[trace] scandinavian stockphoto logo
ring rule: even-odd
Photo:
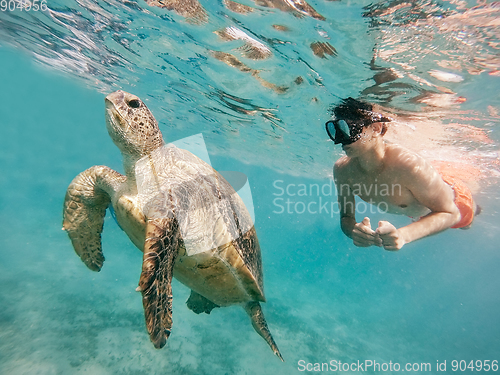
[[[329,179],[328,183],[320,184],[315,183],[309,184],[299,184],[291,183],[285,184],[284,180],[276,180],[273,182],[274,192],[273,204],[275,208],[272,213],[279,214],[325,214],[333,217],[340,213],[340,202],[344,207],[361,214],[388,213],[389,207],[384,198],[391,196],[401,196],[401,185],[397,184],[355,184],[351,186],[347,184],[341,184],[336,189],[333,179]],[[371,198],[366,201],[359,201],[355,203],[348,201],[345,197],[349,194],[356,196],[367,196],[380,198],[375,200]],[[342,197],[339,203],[338,194]]]
[[[234,240],[252,228],[255,221],[254,207],[250,187],[247,176],[241,172],[229,171],[215,171],[212,166],[202,133],[170,143],[157,149],[137,162],[135,167],[139,200],[150,217],[164,217],[173,211],[176,216],[187,254],[192,255],[211,250]],[[227,187],[226,181],[233,187],[234,191]],[[199,158],[205,162],[200,164]]]

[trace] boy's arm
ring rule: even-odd
[[[344,177],[343,168],[345,162],[342,157],[334,165],[333,173],[334,175],[334,181],[336,185],[339,209],[341,229],[347,237],[352,238],[352,232],[356,223],[355,216],[355,198],[347,182]]]
[[[342,232],[348,237],[353,239],[354,245],[361,247],[368,247],[374,245],[381,246],[381,242],[375,232],[371,227],[369,218],[365,217],[361,223],[357,223],[355,217],[355,198],[347,182],[343,178],[342,168],[335,162],[334,169],[334,178],[337,190],[340,216],[340,223]]]
[[[407,169],[408,172],[403,172],[403,180],[406,186],[411,192],[417,201],[431,210],[429,214],[410,224],[404,227],[397,229],[388,222],[382,221],[379,223],[379,227],[376,231],[380,236],[383,242],[383,245],[386,250],[398,250],[405,244],[442,231],[450,227],[460,220],[460,213],[454,202],[454,193],[450,186],[445,183],[437,172],[428,163],[424,163],[415,168]]]

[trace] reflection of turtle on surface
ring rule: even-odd
[[[90,269],[97,271],[101,269],[104,259],[101,248],[101,236],[106,208],[111,205],[115,212],[117,221],[132,241],[144,254],[138,290],[142,293],[147,329],[155,348],[164,347],[172,326],[172,298],[171,281],[173,275],[192,290],[186,306],[196,313],[209,313],[215,307],[241,304],[249,315],[254,328],[266,341],[278,357],[282,358],[268,328],[259,302],[264,300],[260,247],[251,218],[242,201],[228,182],[209,165],[189,152],[170,145],[165,145],[156,120],[142,101],[135,96],[118,90],[106,98],[106,122],[109,134],[122,153],[126,176],[104,166],[94,166],[79,174],[68,187],[64,205],[63,229],[67,231],[77,253]]]

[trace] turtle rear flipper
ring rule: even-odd
[[[209,314],[215,308],[220,307],[220,306],[212,302],[206,298],[195,292],[191,290],[191,294],[186,303],[187,307],[191,310],[197,314],[203,313]]]
[[[111,202],[110,193],[114,188],[114,186],[125,181],[125,177],[117,172],[105,166],[94,166],[79,174],[71,183],[68,187],[64,203],[63,220],[63,230],[67,231],[75,250],[87,267],[94,271],[100,271],[103,265],[104,259],[101,246],[101,237],[106,209]]]
[[[142,271],[140,278],[138,290],[142,293],[146,324],[147,329],[155,348],[160,349],[165,345],[171,331],[172,323],[172,292],[171,283],[175,261],[178,251],[178,244],[180,233],[177,221],[173,215],[167,215],[172,217],[163,218],[149,219],[146,228],[146,237],[144,248]]]
[[[270,332],[268,327],[263,313],[259,302],[255,301],[252,301],[245,304],[244,307],[245,310],[251,319],[252,325],[257,333],[266,341],[273,351],[275,355],[279,358],[284,362],[284,360]]]

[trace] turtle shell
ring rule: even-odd
[[[220,306],[253,300],[264,301],[261,258],[260,249],[252,219],[240,197],[228,182],[208,164],[190,152],[169,144],[155,150],[136,163],[135,170],[138,193],[138,204],[147,218],[163,218],[169,213],[174,212],[178,224],[182,239],[174,271],[174,277],[198,293]]]

